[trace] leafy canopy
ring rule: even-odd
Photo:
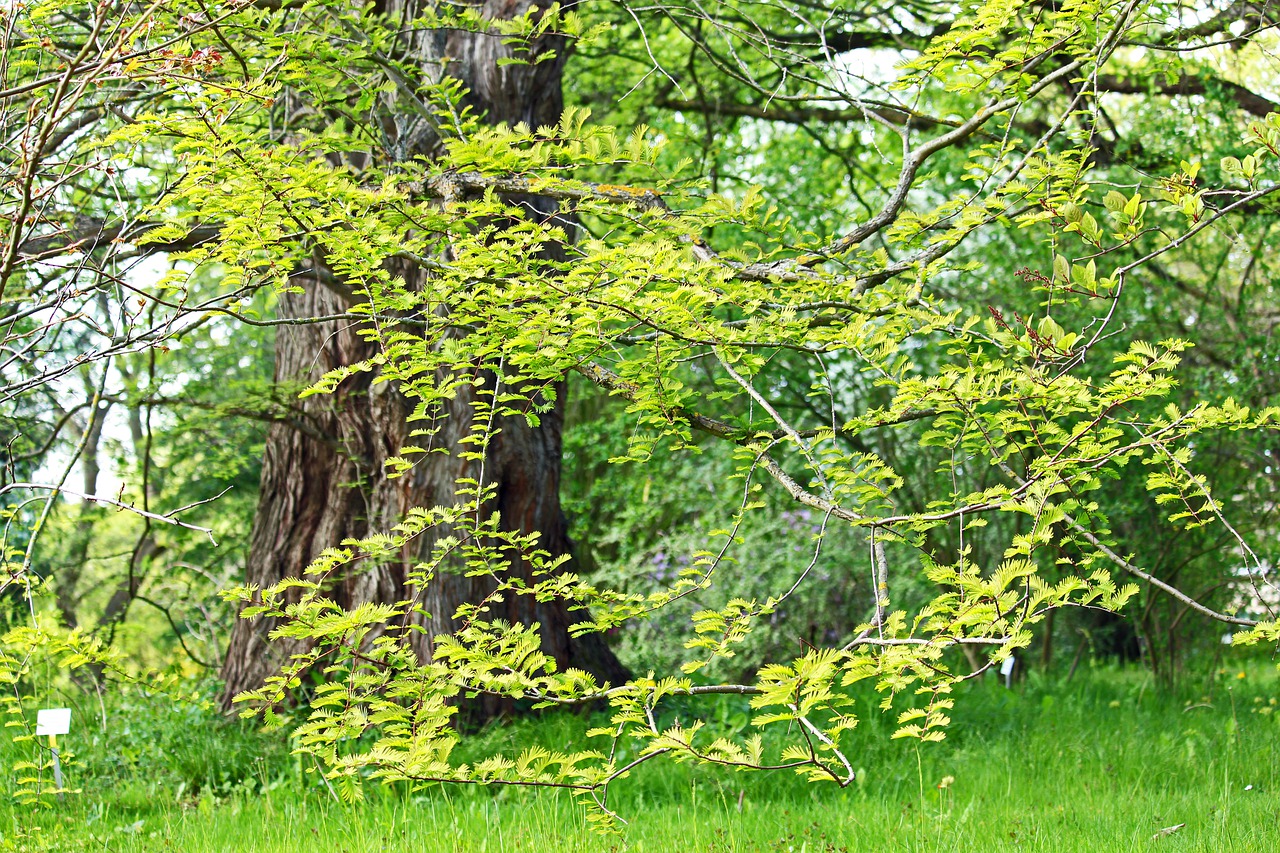
[[[735,2],[715,15],[677,2],[634,13],[653,69],[670,77],[673,46],[689,43],[725,84],[769,91],[763,102],[850,113],[878,174],[866,212],[835,198],[815,229],[754,186],[711,187],[690,163],[670,163],[661,133],[602,125],[576,107],[548,127],[488,124],[441,56],[428,57],[408,33],[454,32],[501,40],[500,66],[527,68],[609,45],[624,27],[607,8],[528,8],[504,21],[453,3],[391,13],[340,2],[141,7],[51,0],[5,11],[20,27],[7,57],[6,104],[33,119],[6,198],[4,312],[14,318],[75,269],[40,278],[40,262],[55,253],[99,251],[74,241],[82,218],[35,213],[45,199],[116,222],[116,252],[168,252],[170,271],[145,297],[174,304],[212,275],[219,295],[174,316],[240,316],[253,294],[330,286],[351,299],[343,320],[376,345],[373,358],[334,370],[303,394],[332,394],[362,372],[413,400],[410,440],[387,465],[399,477],[450,450],[440,438],[453,401],[468,400],[462,456],[473,463],[452,504],[414,509],[393,528],[328,549],[301,577],[227,593],[304,648],[243,703],[272,722],[314,671],[324,674],[295,736],[352,798],[364,779],[558,786],[580,792],[608,825],[607,788],[640,762],[662,757],[746,768],[783,768],[844,786],[853,780],[851,686],[870,682],[899,721],[895,737],[943,738],[961,644],[996,664],[1031,642],[1033,628],[1057,607],[1121,608],[1143,580],[1242,630],[1237,642],[1276,641],[1279,625],[1214,611],[1143,570],[1143,555],[1118,551],[1103,485],[1143,470],[1146,490],[1174,528],[1228,524],[1194,453],[1207,432],[1271,429],[1280,413],[1223,399],[1182,408],[1171,401],[1188,339],[1145,341],[1111,321],[1143,269],[1172,260],[1201,234],[1271,201],[1280,149],[1280,115],[1250,121],[1209,187],[1195,157],[1131,185],[1117,185],[1098,158],[1093,134],[1108,121],[1101,94],[1120,75],[1146,76],[1140,44],[1184,45],[1184,63],[1219,51],[1170,4],[1100,0],[1061,3],[965,2],[945,21],[916,10],[876,73],[857,73],[820,24],[808,38],[786,37],[788,14],[809,25],[813,9]],[[538,425],[570,373],[623,400],[634,428],[618,464],[641,465],[718,440],[732,447],[735,514],[661,590],[640,594],[573,573],[539,545],[539,532],[504,528],[484,474],[487,446],[513,417]],[[771,593],[693,612],[682,669],[610,685],[555,663],[532,626],[504,622],[497,605],[510,597],[568,601],[580,616],[574,633],[611,632],[731,580],[741,530],[782,502],[798,502],[821,518],[808,569]],[[806,583],[833,526],[867,542],[874,595],[854,633],[730,684],[705,677]],[[484,693],[542,706],[607,703],[611,716],[596,748],[568,753],[536,748],[466,766],[452,761],[458,703]],[[1029,316],[951,297],[952,283],[984,274],[966,248],[1006,236],[1047,246],[1049,262],[1020,279],[1040,307]],[[779,740],[710,738],[699,721],[660,726],[656,712],[668,696],[749,695],[755,728],[786,731]],[[492,578],[493,593],[458,610],[464,626],[420,659],[410,644],[423,623],[421,592],[447,571]],[[337,579],[409,552],[428,530],[434,534],[408,574],[403,601],[340,607],[329,593]],[[869,446],[889,432],[942,461],[913,477],[926,505],[905,498],[903,473]],[[59,167],[128,185],[134,207],[120,220]],[[906,607],[890,582],[889,560],[921,566],[931,597]],[[790,392],[775,363],[804,364],[811,412],[796,417],[778,401]],[[10,582],[29,582],[30,549],[5,544]],[[60,119],[96,110],[90,131],[56,138]],[[1000,544],[977,552],[963,537],[994,523]],[[410,125],[432,141],[406,156]],[[22,503],[9,511],[11,530],[30,520]],[[158,337],[129,331],[127,345],[153,346]],[[934,547],[944,533],[961,543],[949,556]],[[0,658],[15,682],[21,655]],[[1254,554],[1242,539],[1233,560]]]

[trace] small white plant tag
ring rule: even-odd
[[[1007,689],[1011,687],[1011,677],[1016,664],[1015,657],[1011,655],[1001,663],[1000,669],[1000,673],[1005,679]]]
[[[69,732],[71,713],[71,709],[67,708],[47,709],[38,711],[37,718],[36,735],[63,735]]]
[[[64,786],[59,754],[56,742],[56,735],[64,735],[69,732],[71,713],[71,709],[65,708],[57,709],[43,709],[38,711],[37,715],[36,736],[48,736],[54,774],[55,785],[60,801],[62,798],[62,790]]]

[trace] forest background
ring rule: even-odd
[[[72,3],[4,6],[0,430],[5,446],[4,700],[20,742],[11,788],[21,800],[50,803],[49,752],[30,734],[33,709],[66,702],[103,721],[154,702],[175,703],[212,731],[232,700],[282,726],[324,792],[354,800],[372,779],[414,787],[441,780],[569,787],[603,829],[617,825],[607,788],[650,759],[804,770],[817,783],[853,784],[864,732],[928,742],[943,737],[957,692],[1015,654],[1020,677],[1071,679],[1110,660],[1139,665],[1168,697],[1274,645],[1276,521],[1275,171],[1280,152],[1274,11],[1266,3],[683,3],[628,4]],[[453,757],[463,734],[553,703],[604,714],[592,747],[550,725],[535,742]]]

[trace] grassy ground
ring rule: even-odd
[[[342,806],[279,744],[233,727],[215,730],[209,718],[143,702],[115,714],[128,722],[84,748],[72,782],[84,792],[44,810],[12,806],[0,818],[0,849],[372,851],[771,850],[814,852],[832,850],[1161,850],[1280,851],[1279,684],[1271,667],[1217,673],[1176,695],[1158,692],[1141,671],[1080,673],[1072,684],[1030,681],[1007,691],[993,680],[968,686],[958,698],[955,722],[945,743],[924,745],[888,740],[889,726],[871,711],[872,696],[864,700],[859,782],[846,791],[806,784],[788,775],[750,775],[652,763],[614,790],[610,801],[630,823],[619,836],[601,837],[587,833],[581,809],[567,796],[511,790],[370,790],[366,803]],[[473,748],[478,751],[540,741],[561,744],[582,737],[584,720],[561,716],[490,729]],[[715,709],[716,724],[725,729],[742,725],[742,708],[728,701]]]

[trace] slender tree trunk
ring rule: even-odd
[[[78,516],[71,536],[65,564],[57,573],[55,601],[64,625],[73,629],[79,626],[77,609],[82,595],[79,585],[90,548],[94,526],[101,516],[100,508],[91,501],[83,501],[78,510]],[[82,482],[81,487],[85,495],[96,495],[100,468],[100,447],[104,423],[110,404],[92,405],[96,392],[91,378],[86,374],[84,381],[84,390],[90,402],[87,421],[82,436],[83,446],[81,450]]]
[[[462,392],[451,402],[441,438],[451,453],[428,455],[403,477],[387,480],[384,463],[405,444],[409,404],[391,383],[372,383],[369,374],[358,374],[342,383],[333,395],[315,395],[301,402],[308,429],[276,423],[268,434],[261,478],[261,491],[246,568],[248,582],[264,586],[289,576],[298,576],[323,549],[390,526],[412,507],[454,504],[457,479],[475,475],[474,463],[458,457],[458,440],[468,434],[473,399]],[[510,50],[498,37],[455,32],[422,34],[418,45],[423,69],[448,56],[448,73],[462,80],[470,91],[471,107],[493,123],[525,122],[534,127],[557,123],[562,110],[561,79],[565,46],[559,38],[543,38],[533,49],[556,51],[556,59],[530,64],[497,64]],[[559,497],[564,386],[557,404],[533,429],[521,418],[504,418],[485,460],[485,482],[497,484],[496,507],[507,529],[541,532],[540,546],[555,556],[572,552]],[[495,617],[540,626],[544,650],[564,666],[580,667],[615,683],[627,674],[599,635],[570,638],[568,628],[576,620],[563,602],[536,603],[528,596],[508,596]],[[276,344],[276,379],[280,382],[310,382],[332,368],[359,362],[373,354],[371,346],[350,327],[337,323],[280,327]],[[297,648],[266,639],[274,624],[262,619],[236,622],[223,669],[227,702],[238,692],[255,687]],[[430,657],[433,637],[457,629],[452,616],[460,603],[479,600],[493,588],[491,579],[440,572],[425,591],[426,631],[416,639],[419,656]],[[404,599],[407,569],[431,543],[418,541],[412,554],[344,578],[332,593],[339,603],[349,606],[367,601],[394,602]],[[312,284],[304,292],[283,295],[279,311],[289,317],[331,315],[345,311],[350,303],[339,292]],[[482,11],[493,19],[524,15],[534,4],[528,0],[487,0]],[[418,131],[401,139],[409,157],[435,145]],[[430,280],[414,269],[395,270],[411,285],[430,287]],[[482,703],[471,712],[486,717],[503,710],[499,703]],[[555,213],[543,200],[527,201],[536,210]],[[527,572],[528,566],[516,563],[512,571]]]
[[[1045,617],[1041,651],[1041,657],[1040,664],[1043,671],[1047,673],[1052,665],[1054,647],[1053,643],[1054,639],[1053,635],[1057,610],[1049,610]]]

